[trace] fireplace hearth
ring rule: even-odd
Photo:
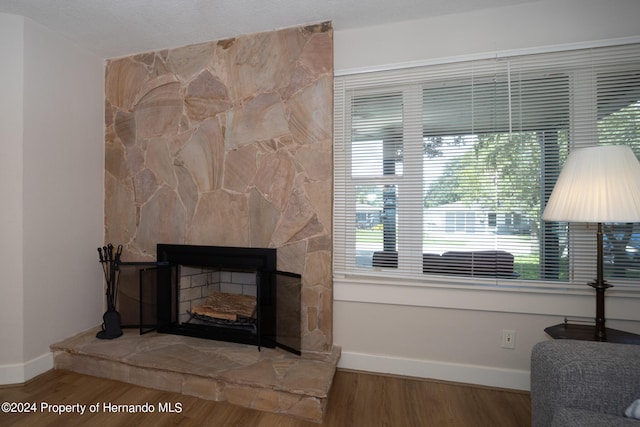
[[[144,333],[155,330],[161,333],[182,335],[215,340],[233,342],[271,348],[279,347],[300,355],[300,305],[301,275],[277,271],[277,250],[270,248],[248,248],[168,244],[157,244],[157,265],[140,271],[140,331]]]

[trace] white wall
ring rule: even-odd
[[[569,294],[554,292],[535,294],[524,291],[478,291],[471,287],[455,289],[443,287],[397,286],[334,280],[334,342],[342,347],[341,367],[520,389],[529,389],[530,352],[535,343],[547,339],[544,328],[561,322],[565,315],[591,320],[595,314],[595,297],[591,288]],[[335,71],[337,75],[354,72],[390,68],[410,64],[426,64],[507,52],[536,52],[554,46],[580,46],[605,43],[609,39],[640,40],[640,2],[635,0],[543,0],[514,6],[354,30],[334,30]],[[640,300],[614,288],[607,293],[607,326],[640,334]],[[502,329],[516,329],[516,349],[500,348]]]
[[[482,10],[476,12],[435,17],[427,19],[349,30],[334,29],[334,65],[337,75],[346,71],[374,69],[395,64],[440,60],[444,58],[466,57],[481,54],[516,50],[537,49],[543,47],[640,36],[640,3],[636,0],[542,0],[514,6]]]
[[[12,219],[19,226],[10,235],[13,241],[3,244],[2,263],[20,271],[15,272],[11,282],[2,281],[0,285],[3,293],[9,288],[12,295],[11,308],[20,326],[3,342],[0,360],[0,383],[21,382],[52,368],[52,358],[48,345],[100,324],[103,307],[102,277],[96,249],[103,242],[103,191],[104,157],[103,151],[104,61],[29,19],[0,14],[0,19],[21,22],[22,28],[13,30],[13,37],[1,38],[22,60],[15,80],[23,82],[20,93],[12,95],[11,106],[19,111],[23,122],[16,120],[11,147],[16,153],[13,167],[20,170],[12,173],[10,185],[2,184],[2,195],[11,194]],[[5,353],[6,348],[17,349],[11,354]],[[1,74],[6,72],[7,65],[4,60]],[[6,151],[3,140],[3,162]]]
[[[20,381],[20,374],[16,378],[15,373],[23,359],[23,338],[24,332],[22,304],[23,300],[23,281],[22,232],[23,228],[22,187],[22,173],[23,85],[23,33],[24,19],[20,16],[0,14],[0,56],[3,60],[0,69],[0,133],[0,146],[2,150],[0,157],[0,198],[2,205],[0,212],[0,233],[2,240],[0,247],[0,270],[2,274],[0,281],[0,339],[3,344],[0,349],[0,383]],[[7,378],[3,377],[2,372],[6,373]]]

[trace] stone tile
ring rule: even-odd
[[[213,56],[215,49],[215,45],[208,43],[202,43],[169,50],[167,56],[166,64],[169,69],[181,77],[185,80],[190,80],[203,69],[207,67]]]
[[[217,120],[207,120],[202,123],[189,141],[181,148],[177,154],[177,158],[181,166],[185,167],[189,171],[197,185],[198,191],[202,193],[212,191],[222,187],[224,152],[224,139],[223,130]]]
[[[315,363],[294,364],[287,372],[282,382],[282,388],[294,393],[307,395],[322,398],[326,398],[328,395],[330,383],[327,382],[326,378],[333,375],[333,370],[330,370],[326,363],[319,361]]]
[[[274,232],[272,240],[276,246],[281,246],[285,244],[309,238],[323,233],[324,227],[319,223],[318,218],[303,189],[299,187],[294,187],[291,192],[288,204],[283,214],[282,220]]]
[[[190,117],[196,120],[203,120],[209,117],[214,117],[219,113],[226,111],[232,105],[229,98],[227,88],[219,79],[214,77],[207,69],[198,75],[188,86],[185,101],[185,106]]]
[[[182,387],[182,394],[189,395],[208,400],[219,401],[223,400],[224,383],[207,377],[201,377],[193,375],[185,375]]]
[[[129,112],[133,107],[139,89],[148,77],[148,74],[144,65],[129,58],[125,58],[108,62],[105,73],[106,77],[106,97],[112,106]]]
[[[300,57],[300,61],[305,68],[309,70],[315,75],[319,75],[333,72],[332,52],[333,46],[333,42],[331,34],[327,32],[314,34],[306,45]]]
[[[209,244],[213,242],[225,242],[225,246],[249,247],[249,233],[248,201],[245,196],[221,190],[202,194],[201,198],[194,213],[187,237],[190,244]],[[228,209],[220,210],[219,206],[224,206]],[[211,227],[212,223],[216,227]]]
[[[140,223],[138,227],[135,239],[136,246],[145,253],[150,254],[156,254],[156,242],[183,242],[186,231],[186,211],[179,198],[176,192],[163,185],[140,209]]]
[[[178,192],[181,200],[187,211],[187,218],[192,218],[198,202],[198,190],[196,182],[190,172],[182,165],[178,164],[174,167],[178,181]]]
[[[320,399],[313,397],[304,397],[295,405],[287,409],[286,413],[293,416],[315,422],[322,422],[326,407],[326,399]]]
[[[236,405],[245,407],[250,408],[254,408],[254,401],[259,390],[251,387],[225,383],[226,384],[223,395],[225,401]]]
[[[143,95],[134,108],[134,112],[136,125],[136,137],[138,140],[152,137],[177,134],[182,114],[183,102],[180,94],[181,88],[178,82],[165,83],[151,89]]]
[[[104,363],[100,363],[100,367],[104,370],[101,371],[104,377],[115,380],[124,382],[128,382],[130,377],[131,371],[131,366],[111,361],[104,361]]]
[[[257,169],[257,148],[252,145],[248,145],[235,150],[230,151],[226,153],[225,163],[224,167],[225,171],[223,185],[225,189],[243,193],[247,192],[249,185],[252,181]]]
[[[119,111],[115,116],[114,129],[116,135],[122,142],[125,146],[129,146],[135,143],[135,129],[136,129],[134,117],[132,113]]]
[[[105,377],[106,372],[103,368],[109,362],[104,360],[88,357],[76,355],[71,354],[66,361],[66,365],[72,367],[74,372],[82,373],[82,374],[94,376],[99,377]]]
[[[239,37],[229,46],[221,60],[226,62],[229,73],[229,77],[233,83],[230,89],[233,99],[241,99],[249,97],[256,93],[267,92],[272,92],[290,80],[293,71],[291,59],[298,58],[302,51],[305,41],[304,36],[298,28],[290,28],[279,31],[262,33]]]
[[[108,360],[98,358],[79,355],[68,355],[69,357],[65,360],[58,357],[54,357],[54,365],[56,369],[69,370],[87,375],[116,380],[118,381],[129,382],[130,369],[129,365],[125,365]]]
[[[233,118],[228,130],[229,134],[226,140],[226,149],[229,150],[241,147],[256,142],[254,141],[269,139],[278,137],[289,132],[286,109],[277,93],[264,93],[256,96],[240,108],[234,111]]]
[[[293,186],[294,180],[296,173],[296,166],[293,160],[286,152],[278,152],[266,154],[261,157],[258,165],[258,169],[254,178],[254,184],[266,200],[268,200],[277,210],[283,210],[288,203]]]
[[[135,175],[133,180],[134,184],[135,194],[135,198],[137,203],[142,204],[146,202],[153,194],[158,188],[159,184],[156,179],[156,175],[149,169],[145,169]]]
[[[120,181],[123,181],[129,178],[129,170],[125,161],[124,162],[125,154],[125,149],[123,145],[120,141],[113,141],[105,145],[105,161],[106,171]]]
[[[272,390],[260,390],[254,395],[253,408],[258,410],[277,413],[284,409],[285,410],[292,406],[300,400],[300,396],[279,392]]]
[[[303,273],[307,248],[307,241],[299,241],[279,247],[278,249],[277,256],[278,270],[299,274]]]
[[[332,139],[333,117],[333,106],[323,101],[324,95],[332,90],[333,78],[327,77],[322,77],[312,85],[297,93],[288,100],[287,105],[291,112],[289,119],[289,125],[294,138],[298,141],[306,143],[313,143]]]
[[[126,382],[141,386],[176,393],[182,393],[183,374],[174,371],[150,369],[133,366],[130,370],[129,380]]]
[[[266,359],[264,360],[260,360],[253,364],[232,369],[226,371],[221,373],[220,378],[226,382],[251,386],[273,388],[278,387],[280,383],[277,378],[273,369],[271,360]]]
[[[154,174],[160,182],[172,188],[177,187],[177,180],[174,172],[173,159],[169,150],[168,142],[163,138],[151,138],[146,145],[146,159],[145,164]]]

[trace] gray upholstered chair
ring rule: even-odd
[[[636,345],[568,340],[555,340],[538,343],[534,346],[531,358],[531,381],[532,427],[563,426],[589,427],[622,426],[640,427],[640,420],[635,420],[624,416],[625,409],[640,397],[640,346]]]

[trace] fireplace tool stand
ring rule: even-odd
[[[113,339],[119,337],[123,334],[121,328],[120,316],[116,308],[118,285],[120,259],[123,247],[119,245],[114,254],[114,247],[111,243],[107,245],[97,249],[99,254],[99,260],[102,266],[106,283],[106,290],[107,310],[103,316],[102,330],[97,333],[96,337],[100,339]]]

